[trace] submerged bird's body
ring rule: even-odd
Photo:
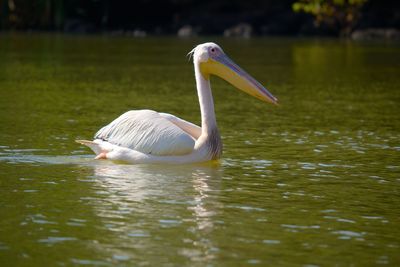
[[[277,99],[259,83],[229,59],[218,45],[211,43],[205,43],[192,50],[196,81],[201,113],[201,127],[181,119],[173,115],[149,110],[128,111],[98,131],[95,135],[94,141],[78,140],[76,141],[88,146],[97,154],[96,159],[104,159],[119,160],[134,163],[182,163],[199,162],[219,159],[222,153],[222,144],[215,118],[214,106],[210,84],[210,75],[214,74],[221,77],[240,89],[266,102],[277,103]]]

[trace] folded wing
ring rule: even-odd
[[[136,111],[129,111],[123,114],[109,124],[99,130],[95,135],[95,139],[100,139],[119,146],[128,148],[148,154],[161,155],[183,155],[191,153],[194,149],[195,141],[193,137],[169,120],[162,116],[157,112],[150,110],[138,110]]]

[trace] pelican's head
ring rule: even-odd
[[[217,44],[209,42],[196,46],[189,54],[193,55],[194,64],[199,64],[201,73],[205,79],[209,79],[209,75],[216,75],[227,81],[239,89],[263,101],[277,104],[278,99],[271,94],[268,90],[231,60]]]

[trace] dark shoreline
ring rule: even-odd
[[[303,38],[310,39],[308,38],[329,39],[338,39],[360,41],[372,41],[376,40],[389,41],[400,41],[400,30],[392,28],[369,28],[371,29],[358,30],[354,31],[351,35],[347,37],[332,35],[308,35],[310,34],[304,35],[300,34],[296,35],[265,35],[257,34],[245,35],[237,34],[229,36],[225,34],[190,34],[186,35],[172,34],[154,34],[143,31],[140,32],[119,30],[117,31],[98,31],[86,33],[87,32],[73,32],[41,30],[0,30],[0,35],[17,34],[33,34],[58,35],[81,36],[99,36],[114,37],[139,38],[158,38],[158,37],[186,39],[194,39],[198,38],[201,39],[209,37],[215,38],[234,39],[270,38],[272,39],[281,38],[297,38],[301,39]]]

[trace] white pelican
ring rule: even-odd
[[[241,90],[263,101],[277,104],[277,99],[269,91],[232,61],[227,56],[217,44],[209,42],[197,46],[189,53],[193,58],[196,82],[201,114],[201,127],[169,114],[148,110],[138,110],[128,111],[101,129],[95,134],[94,141],[78,140],[76,141],[89,147],[97,154],[96,159],[102,159],[119,160],[131,163],[185,163],[200,162],[219,159],[222,153],[222,144],[215,117],[214,106],[210,83],[210,75],[217,75]]]

